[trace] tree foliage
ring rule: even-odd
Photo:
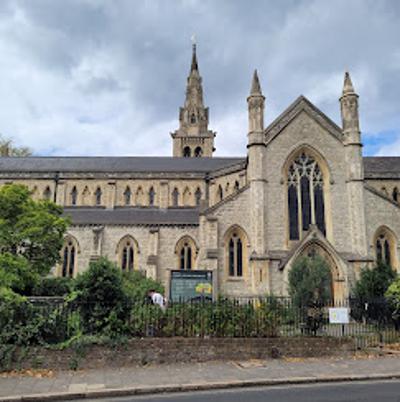
[[[363,269],[361,272],[360,278],[357,282],[354,289],[354,297],[361,302],[371,301],[384,298],[386,292],[389,286],[393,281],[396,275],[393,269],[389,266],[382,263],[378,263],[377,266],[372,269]]]
[[[332,279],[329,266],[325,260],[317,255],[313,257],[301,257],[296,260],[289,274],[289,294],[293,301],[294,305],[301,307],[311,307],[317,305],[322,305],[330,300],[332,296],[331,292],[332,284]]]
[[[124,291],[126,295],[131,302],[143,303],[146,299],[149,290],[153,289],[162,294],[164,293],[164,289],[162,285],[158,282],[150,278],[146,278],[142,273],[137,271],[131,272],[123,272],[123,285]]]
[[[32,155],[32,151],[30,148],[26,147],[19,147],[15,146],[13,140],[8,138],[4,138],[0,133],[0,156],[2,157],[6,156],[7,157],[23,157]]]
[[[34,286],[36,280],[41,276],[47,275],[60,257],[59,252],[62,246],[63,238],[69,221],[62,217],[62,208],[49,201],[33,201],[27,186],[11,184],[0,187],[0,278],[4,278],[11,288],[19,292],[24,293]]]
[[[399,276],[391,283],[386,292],[385,295],[388,299],[391,304],[395,309],[400,316],[400,276]]]
[[[78,303],[81,313],[85,333],[96,333],[104,331],[112,331],[117,327],[121,328],[129,313],[128,299],[124,290],[122,273],[115,264],[103,257],[98,260],[90,263],[88,270],[78,276],[75,283],[76,297],[75,301]]]

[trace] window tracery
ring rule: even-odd
[[[290,240],[298,240],[302,231],[307,231],[311,224],[315,224],[323,234],[326,232],[325,223],[324,186],[323,174],[317,162],[310,156],[305,153],[301,153],[292,163],[289,168],[287,180],[288,186],[289,235]]]

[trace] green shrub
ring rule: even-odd
[[[34,296],[64,296],[68,295],[72,291],[74,283],[74,279],[70,278],[62,277],[44,277],[46,278],[41,278],[33,289],[32,294]]]
[[[325,260],[317,255],[313,257],[301,257],[297,260],[295,262],[289,274],[289,294],[291,297],[294,305],[298,307],[307,307],[320,306],[326,304],[332,297],[332,279],[329,266]]]
[[[392,311],[391,307],[385,298],[385,294],[396,275],[391,267],[380,262],[377,266],[371,269],[365,268],[361,271],[360,279],[357,282],[353,290],[352,309],[352,317],[358,320],[364,319],[368,321],[377,322],[385,322],[391,319]]]
[[[84,332],[94,334],[104,332],[122,332],[126,331],[126,322],[129,315],[130,307],[128,303],[128,299],[125,293],[122,275],[121,271],[113,263],[102,257],[98,261],[90,263],[89,269],[77,277],[75,286],[76,292],[76,297],[75,302],[80,310]]]
[[[354,294],[355,298],[363,302],[366,301],[371,301],[375,299],[382,299],[389,286],[393,281],[396,275],[394,271],[391,267],[387,265],[382,263],[378,263],[378,265],[372,269],[365,268],[361,272],[360,278],[357,282],[354,289]]]
[[[162,294],[164,294],[164,289],[162,285],[158,282],[150,278],[145,277],[141,272],[135,271],[130,272],[123,272],[123,288],[126,295],[129,301],[136,303],[142,303],[146,301],[148,292],[149,290],[153,289]]]
[[[392,309],[392,317],[396,326],[397,329],[400,329],[400,277],[397,277],[390,285],[387,290],[385,294],[386,297]]]
[[[34,306],[25,298],[13,292],[10,289],[0,288],[0,344],[30,345],[37,344],[57,343],[65,340],[67,335],[67,318],[65,314],[65,310],[56,305],[50,305]]]

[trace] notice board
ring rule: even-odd
[[[200,300],[203,298],[208,299],[212,299],[213,293],[213,288],[212,271],[194,270],[171,270],[170,289],[170,300],[174,302],[181,301],[191,301]]]

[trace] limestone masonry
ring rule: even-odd
[[[298,256],[321,254],[331,266],[334,299],[346,297],[363,267],[373,265],[377,259],[384,261],[400,272],[398,260],[400,228],[400,157],[363,157],[358,110],[358,97],[347,72],[340,101],[342,125],[338,126],[302,95],[266,128],[263,121],[265,101],[256,71],[247,100],[249,121],[247,155],[242,157],[223,158],[213,157],[215,132],[209,130],[209,109],[204,105],[202,83],[194,45],[185,101],[179,112],[179,128],[171,134],[173,157],[0,157],[0,184],[15,183],[28,185],[36,199],[43,198],[52,199],[65,208],[65,214],[73,219],[62,252],[62,260],[53,273],[62,276],[75,276],[87,268],[90,261],[106,255],[124,270],[139,270],[165,284],[168,293],[170,271],[175,269],[212,270],[214,277],[214,289],[219,293],[235,296],[271,295],[287,295],[288,273]]]

